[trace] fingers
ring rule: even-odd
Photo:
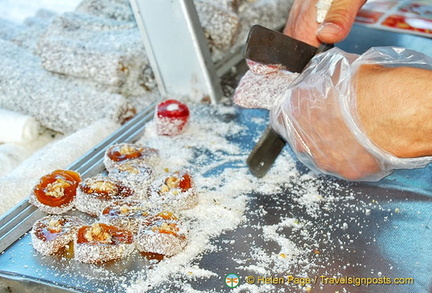
[[[324,21],[318,29],[317,34],[318,39],[322,42],[331,44],[339,42],[346,38],[350,31],[355,19],[355,16],[367,0],[334,0],[326,16]]]
[[[316,22],[317,14],[316,6],[317,0],[296,0],[293,4],[283,32],[287,35],[307,43],[314,46],[319,46],[320,43],[327,43],[332,44],[342,41],[348,34],[354,22],[356,14],[367,0],[334,0],[325,18],[324,22],[320,25]]]
[[[291,8],[286,24],[284,28],[283,33],[291,37],[317,47],[321,43],[317,37],[316,32],[320,24],[316,22],[316,10],[315,5],[317,0],[295,0]]]

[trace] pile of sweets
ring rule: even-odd
[[[0,67],[4,69],[0,73],[0,107],[6,109],[34,117],[43,127],[67,135],[73,133],[101,119],[108,119],[122,123],[154,102],[158,93],[157,86],[129,0],[81,0],[74,10],[60,14],[45,10],[41,10],[21,24],[15,24],[0,17]],[[243,46],[250,28],[254,23],[275,29],[282,28],[293,0],[194,0],[195,7],[210,50],[213,63],[223,63]]]
[[[127,257],[136,249],[145,255],[172,256],[182,251],[187,244],[188,229],[175,212],[192,208],[198,204],[198,197],[191,174],[186,170],[167,171],[158,175],[153,167],[159,162],[159,151],[141,144],[124,142],[111,145],[106,149],[103,161],[106,171],[84,179],[77,172],[70,170],[56,170],[42,177],[34,187],[29,198],[30,203],[49,215],[35,222],[31,231],[32,244],[37,251],[45,255],[64,253],[68,248],[73,247],[72,256],[82,263],[100,263]],[[189,110],[187,106],[175,100],[167,100],[158,105],[155,114],[155,121],[159,135],[176,135],[181,133],[187,124],[189,116]],[[88,223],[79,217],[67,214],[73,208],[94,218],[94,222]]]

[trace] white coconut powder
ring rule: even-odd
[[[145,133],[140,142],[160,150],[162,159],[159,172],[166,168],[172,170],[186,168],[192,172],[199,195],[199,203],[195,208],[182,212],[182,216],[189,219],[189,243],[182,253],[153,265],[147,272],[146,277],[129,286],[126,292],[167,291],[176,289],[185,292],[198,292],[193,283],[210,278],[219,277],[222,285],[223,275],[212,267],[199,267],[200,260],[207,254],[222,251],[228,247],[242,244],[241,239],[221,241],[219,237],[229,231],[239,229],[259,231],[242,235],[249,248],[249,252],[233,251],[232,258],[238,271],[246,271],[260,275],[279,274],[288,272],[294,268],[303,275],[311,274],[318,266],[315,262],[313,251],[323,243],[332,242],[332,235],[327,235],[323,238],[316,235],[322,232],[320,227],[315,227],[313,219],[321,216],[336,205],[344,205],[344,201],[354,198],[348,191],[345,197],[335,197],[332,192],[328,193],[322,187],[323,180],[312,174],[300,174],[296,167],[296,163],[286,151],[276,161],[274,166],[263,179],[258,179],[250,174],[244,162],[249,153],[226,138],[243,134],[248,128],[233,121],[223,122],[213,117],[226,115],[236,116],[236,109],[231,107],[218,106],[216,107],[198,107],[192,110],[190,124],[182,135],[175,137],[157,137],[153,124],[149,123]],[[288,216],[282,218],[277,224],[262,224],[260,219],[268,215],[264,207],[250,210],[250,203],[258,197],[270,197],[287,189],[299,208],[305,212],[299,218]],[[255,292],[271,291],[277,289],[277,285],[256,285],[246,284],[243,279],[234,292],[250,291]],[[272,208],[282,213],[291,208],[278,201]],[[257,244],[262,242],[267,245],[276,243],[279,248],[272,252]],[[345,190],[335,182],[328,182],[329,191],[336,189]],[[346,223],[337,223],[334,229],[346,229]],[[286,236],[286,229],[291,229],[295,237],[291,239]],[[252,118],[251,121],[262,122],[260,118]],[[251,218],[257,219],[257,223],[252,223]]]

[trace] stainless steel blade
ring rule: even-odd
[[[282,64],[288,71],[300,73],[316,53],[318,48],[290,37],[279,32],[269,29],[259,25],[254,25],[251,29],[249,33],[245,49],[244,58],[263,64]]]
[[[305,67],[316,54],[323,52],[333,47],[333,45],[323,44],[317,48],[273,30],[255,24],[251,29],[248,37],[244,55],[246,59],[269,65],[282,64],[288,71],[301,73]],[[269,125],[250,154],[246,161],[250,171],[256,177],[261,178],[265,176],[282,150],[286,143],[284,139],[279,136]]]

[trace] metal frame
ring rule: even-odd
[[[195,6],[192,0],[130,0],[137,24],[142,35],[146,52],[162,96],[179,99],[185,97],[197,102],[210,99],[212,103],[217,103],[224,95],[209,51],[208,44],[201,27]]]

